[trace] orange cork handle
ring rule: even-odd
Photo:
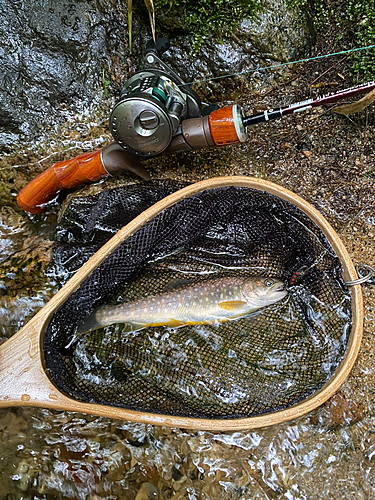
[[[39,214],[45,209],[44,205],[49,201],[54,198],[57,192],[63,189],[73,188],[88,181],[96,181],[108,175],[107,171],[104,168],[101,159],[101,150],[93,152],[84,153],[71,160],[58,162],[51,166],[48,170],[44,171],[23,188],[18,194],[17,201],[20,207],[33,214]]]
[[[246,131],[242,121],[242,117],[239,106],[234,105],[218,109],[210,113],[209,118],[209,127],[211,136],[216,146],[225,146],[245,141],[247,137]]]

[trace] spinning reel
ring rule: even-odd
[[[169,41],[165,38],[158,38],[155,44],[148,44],[145,55],[145,68],[137,72],[127,81],[122,89],[119,100],[116,104],[109,118],[109,128],[114,138],[119,145],[131,154],[148,157],[160,154],[170,145],[173,136],[177,134],[182,121],[191,118],[199,117],[201,113],[201,103],[198,95],[175,74],[171,68],[164,64],[160,57],[169,47]]]
[[[120,97],[109,118],[109,127],[117,144],[131,154],[145,159],[164,153],[212,147],[247,140],[247,135],[242,120],[241,110],[237,105],[226,108],[225,117],[217,106],[202,108],[201,102],[197,94],[170,68],[161,60],[161,56],[169,47],[169,41],[165,38],[157,38],[155,44],[148,44],[145,55],[145,69],[137,72],[126,82],[121,92]],[[214,130],[218,126],[225,128],[220,134]]]
[[[243,118],[241,107],[236,104],[225,107],[209,106],[203,109],[198,95],[170,68],[161,59],[163,53],[169,49],[169,41],[165,38],[157,38],[155,43],[150,43],[146,46],[144,68],[133,75],[123,86],[120,96],[109,117],[109,127],[115,141],[95,152],[84,153],[71,160],[58,162],[34,179],[20,191],[17,197],[18,204],[27,211],[34,214],[41,213],[48,202],[54,198],[57,192],[63,189],[72,188],[89,181],[96,181],[104,177],[126,170],[131,171],[146,180],[150,178],[141,161],[158,155],[225,146],[246,141],[247,137],[246,127],[318,106],[374,89],[375,81],[366,83],[325,96],[258,113]]]

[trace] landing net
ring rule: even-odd
[[[350,295],[342,280],[340,263],[321,230],[299,209],[290,203],[266,192],[243,187],[227,187],[205,191],[183,200],[160,213],[120,245],[81,285],[54,314],[44,334],[44,355],[47,374],[61,391],[77,400],[121,407],[142,412],[210,419],[229,419],[255,416],[287,408],[315,393],[331,378],[344,355],[351,327]],[[181,326],[177,328],[152,327],[129,333],[122,323],[98,329],[76,338],[76,329],[84,318],[104,304],[118,304],[160,294],[182,282],[195,284],[222,277],[256,275],[281,279],[288,287],[288,295],[282,301],[243,317],[223,323]],[[50,271],[67,279],[118,230],[153,204],[186,185],[178,182],[157,180],[105,191],[94,196],[73,198],[61,219],[56,234],[56,243]]]

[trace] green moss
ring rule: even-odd
[[[156,10],[161,10],[165,11],[172,10],[179,16],[185,29],[194,36],[193,51],[198,50],[206,37],[210,35],[216,36],[220,39],[228,35],[239,22],[245,18],[254,18],[261,9],[261,0],[155,0],[155,4]]]
[[[345,2],[346,6],[345,12],[348,20],[352,23],[353,37],[352,47],[360,47],[364,46],[375,45],[375,3],[368,0],[349,0]],[[375,49],[368,49],[368,50],[355,53],[351,55],[352,69],[355,74],[363,74],[364,78],[375,79]]]
[[[328,24],[332,22],[340,28],[340,33],[337,37],[337,43],[344,44],[343,50],[348,49],[357,48],[375,45],[375,5],[373,1],[365,0],[339,0],[335,2],[329,2],[325,0],[288,0],[288,4],[292,7],[300,9],[302,12],[307,13],[314,23],[315,27],[318,31],[325,29]],[[349,60],[352,65],[352,75],[359,76],[364,79],[375,79],[375,48],[362,51],[358,51],[350,55]]]
[[[306,15],[313,20],[314,25],[315,29],[319,30],[326,26],[329,22],[330,17],[334,15],[335,11],[334,7],[330,6],[323,0],[287,0],[287,5],[291,8],[299,10],[302,16]]]

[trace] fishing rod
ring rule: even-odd
[[[264,111],[248,116],[243,118],[243,125],[246,127],[271,120],[279,118],[283,116],[303,111],[320,106],[334,103],[342,99],[352,97],[358,94],[370,92],[371,90],[375,89],[375,81],[371,81],[360,85],[355,86],[333,93],[322,96],[315,99],[310,99],[292,104],[281,108]]]
[[[324,96],[257,113],[244,117],[242,109],[238,104],[224,107],[212,106],[203,107],[199,97],[193,89],[187,84],[161,59],[162,55],[169,47],[169,40],[163,37],[147,44],[144,61],[144,69],[138,71],[125,82],[118,100],[109,116],[109,128],[115,141],[97,151],[84,153],[71,160],[58,162],[35,178],[18,193],[17,202],[25,210],[34,214],[40,213],[46,209],[48,202],[55,198],[60,190],[74,188],[86,182],[92,182],[125,171],[131,171],[146,180],[150,178],[141,162],[153,157],[168,154],[211,148],[222,147],[247,141],[247,127],[313,108],[370,91],[375,88],[375,81],[352,87]]]

